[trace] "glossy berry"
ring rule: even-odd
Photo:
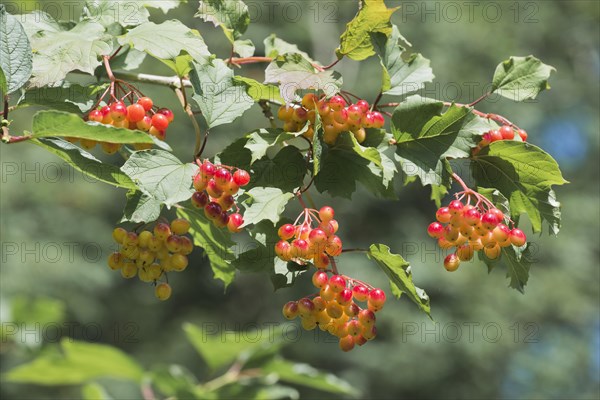
[[[513,229],[512,229],[509,235],[510,240],[513,245],[519,247],[523,246],[526,242],[526,236],[523,231],[517,228]]]
[[[190,228],[190,224],[188,220],[181,218],[179,218],[172,221],[171,222],[170,227],[172,232],[177,235],[182,235],[187,234]]]
[[[499,132],[504,140],[510,140],[514,139],[515,133],[512,127],[508,125],[503,125],[499,130]]]
[[[528,135],[526,131],[522,129],[519,129],[517,132],[523,142],[526,142],[528,137]]]
[[[292,320],[297,317],[299,313],[298,308],[298,303],[294,301],[290,301],[284,305],[282,312],[285,318],[289,320]]]
[[[110,115],[111,119],[115,122],[120,122],[126,119],[127,117],[127,108],[123,102],[115,102],[117,103],[113,103],[110,107]]]
[[[353,336],[349,335],[339,339],[339,346],[342,351],[346,352],[350,351],[354,348],[355,344],[355,340],[354,340]]]
[[[243,187],[247,185],[250,181],[250,176],[248,172],[244,170],[239,169],[234,172],[233,176],[233,180],[238,186]]]
[[[432,222],[428,227],[427,231],[430,237],[435,238],[439,238],[443,236],[444,232],[444,226],[438,222]]]
[[[143,107],[145,111],[149,111],[151,110],[153,106],[153,102],[151,98],[147,97],[142,97],[138,99],[137,103]]]
[[[457,270],[460,264],[460,260],[458,256],[457,255],[453,253],[454,254],[450,254],[445,258],[444,262],[444,266],[447,271],[452,272]]]
[[[331,221],[334,217],[334,212],[333,208],[328,206],[323,206],[319,211],[319,217],[321,221],[326,222]]]
[[[327,273],[323,271],[318,271],[313,274],[312,278],[312,282],[314,286],[320,289],[324,288],[328,283],[329,279]]]
[[[363,112],[363,113],[367,113],[370,109],[369,103],[365,100],[360,100],[356,102],[356,104],[359,108],[360,107]]]
[[[454,200],[450,202],[448,206],[448,210],[451,215],[459,215],[461,214],[464,207],[464,206],[461,201],[457,200]]]
[[[174,115],[173,113],[170,109],[166,108],[162,108],[157,111],[157,112],[165,116],[170,124],[174,119]]]
[[[334,275],[330,278],[329,282],[329,286],[333,292],[338,293],[345,289],[346,285],[346,281],[345,281],[344,277],[343,277],[339,275]]]
[[[279,228],[278,233],[279,237],[284,240],[288,240],[294,237],[295,232],[296,228],[291,224],[284,224]]]
[[[495,228],[500,222],[498,218],[497,214],[488,211],[488,212],[484,214],[481,218],[481,223],[484,228],[488,230],[491,230]]]
[[[156,128],[157,130],[162,131],[166,130],[169,124],[168,118],[164,115],[159,113],[157,113],[152,116],[152,126]]]
[[[382,114],[376,111],[372,113],[373,123],[373,128],[377,128],[378,129],[383,127],[385,123],[385,120]]]
[[[236,233],[241,231],[241,226],[243,225],[244,221],[242,215],[238,213],[234,213],[229,216],[229,219],[227,225],[228,230],[233,233]]]
[[[101,123],[102,122],[104,117],[101,111],[99,110],[94,110],[89,113],[88,118],[89,121],[99,122]]]
[[[329,101],[329,105],[332,110],[337,111],[338,111],[346,107],[346,102],[342,96],[337,95],[332,97]]]
[[[222,209],[220,205],[215,202],[210,202],[205,206],[204,210],[206,217],[212,220],[214,220],[220,216],[222,212]]]
[[[369,295],[369,291],[365,286],[361,285],[357,285],[352,288],[353,296],[357,301],[361,301],[362,302],[367,301]]]
[[[204,192],[195,192],[192,196],[191,200],[193,205],[197,208],[203,208],[209,203],[209,199],[208,195]]]
[[[143,120],[146,115],[146,112],[143,106],[139,104],[132,104],[127,107],[127,117],[130,122],[132,122],[136,123],[142,120]]]
[[[369,308],[373,310],[373,307],[377,309],[381,309],[383,307],[386,300],[386,296],[384,291],[380,289],[374,289],[369,292],[368,300]]]
[[[436,219],[441,223],[446,223],[450,222],[452,215],[451,215],[448,207],[442,207],[437,210],[436,215]]]

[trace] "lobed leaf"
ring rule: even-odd
[[[551,73],[556,71],[554,67],[545,64],[535,57],[530,55],[526,57],[512,57],[498,65],[493,78],[491,92],[499,94],[515,101],[523,101],[536,98],[539,93],[544,90],[550,89],[548,82]]]

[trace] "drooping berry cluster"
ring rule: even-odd
[[[284,122],[284,130],[288,132],[299,132],[309,121],[309,125],[303,135],[312,141],[314,134],[314,124],[317,112],[322,122],[323,134],[323,141],[328,144],[333,145],[341,133],[349,131],[353,133],[358,142],[362,143],[366,137],[365,128],[380,128],[384,126],[385,121],[381,113],[374,111],[370,111],[370,107],[367,101],[361,100],[348,106],[346,100],[339,94],[328,99],[319,97],[313,93],[304,95],[301,104],[281,106],[278,112],[278,118]]]
[[[278,257],[285,261],[295,260],[303,262],[310,261],[319,269],[326,269],[330,262],[329,256],[338,256],[342,251],[342,240],[335,234],[338,230],[338,224],[334,218],[334,209],[328,206],[324,206],[319,211],[306,208],[299,216],[294,224],[286,224],[281,226],[277,232],[281,240],[275,245],[275,252]],[[304,221],[300,224],[297,223],[304,216]]]
[[[317,327],[339,338],[340,349],[344,351],[350,351],[357,345],[361,346],[369,340],[374,339],[377,331],[375,325],[376,318],[374,314],[383,308],[386,298],[385,293],[380,289],[372,288],[363,283],[341,275],[333,275],[329,278],[326,271],[319,270],[314,273],[312,280],[314,286],[319,289],[319,293],[311,298],[305,297],[297,301],[290,301],[283,306],[283,315],[290,320],[300,316],[302,327],[307,330],[311,330]],[[366,302],[366,308],[361,308],[355,301]]]
[[[166,130],[174,118],[173,112],[167,108],[163,108],[155,110],[152,99],[148,97],[142,97],[128,106],[122,101],[116,101],[97,109],[91,111],[88,115],[88,120],[127,129],[144,131],[160,140],[165,140],[166,136]],[[109,154],[113,154],[120,149],[121,144],[100,142],[103,151]],[[80,142],[83,148],[90,150],[96,146],[97,142],[93,140],[81,139]],[[151,148],[152,144],[140,143],[133,146],[137,150],[142,150]],[[72,139],[73,142],[78,139]]]
[[[184,219],[175,219],[170,224],[164,223],[157,223],[152,232],[145,230],[139,233],[127,231],[119,226],[113,230],[113,239],[121,248],[109,256],[108,265],[113,270],[120,270],[123,277],[128,279],[137,276],[144,282],[152,282],[155,286],[156,297],[161,300],[169,299],[172,290],[167,282],[159,282],[167,273],[172,271],[179,272],[185,270],[188,265],[188,255],[193,251],[193,242],[188,236],[184,236],[190,230],[190,223]]]
[[[519,228],[514,228],[514,224],[505,215],[483,196],[475,192],[469,191],[466,206],[459,199],[451,201],[448,206],[439,208],[436,213],[437,222],[432,222],[427,229],[429,235],[438,240],[439,248],[446,249],[456,247],[456,251],[445,258],[444,267],[449,271],[455,271],[459,266],[461,261],[467,261],[472,259],[475,251],[481,251],[490,259],[498,259],[501,255],[501,248],[513,245],[521,248],[526,242],[526,235]],[[506,218],[513,226],[512,230],[504,224]],[[474,205],[469,204],[472,196],[478,202]]]
[[[494,142],[504,140],[516,140],[520,139],[520,141],[525,142],[527,141],[528,135],[526,131],[522,129],[516,129],[509,125],[504,125],[497,130],[491,130],[485,133],[475,149],[473,149],[473,153],[476,154],[484,147]]]
[[[193,185],[196,191],[192,197],[192,204],[196,207],[204,210],[206,217],[212,221],[214,225],[220,228],[227,227],[229,231],[234,233],[242,231],[240,227],[244,224],[243,216],[239,212],[235,196],[238,192],[240,188],[246,186],[250,181],[250,176],[248,172],[242,169],[235,169],[231,167],[223,165],[215,165],[205,159],[202,163],[198,162],[200,168],[193,180]],[[236,212],[229,213],[235,206]]]

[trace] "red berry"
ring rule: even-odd
[[[346,102],[342,96],[337,95],[332,97],[329,101],[329,105],[332,110],[337,111],[338,111],[346,107]]]
[[[497,215],[496,214],[491,212],[486,212],[481,218],[481,223],[484,228],[488,230],[491,230],[495,228],[500,222]]]
[[[373,119],[373,128],[378,128],[378,129],[383,127],[385,123],[385,120],[382,114],[376,111],[372,113]]]
[[[357,285],[353,287],[353,294],[354,298],[358,301],[367,301],[368,297],[369,291],[365,286],[359,285]]]
[[[215,171],[214,178],[218,188],[221,190],[227,185],[232,178],[231,174],[227,169],[223,168],[219,168]]]
[[[354,104],[347,108],[347,114],[348,118],[350,121],[354,121],[356,122],[361,121],[363,114],[363,110],[358,105]]]
[[[280,240],[276,245],[275,248],[275,252],[278,257],[283,260],[289,260],[291,257],[291,244],[284,240]]]
[[[214,179],[210,179],[207,184],[207,186],[206,190],[209,195],[214,198],[218,198],[222,195],[223,191],[219,188],[218,188]]]
[[[316,228],[311,230],[308,237],[311,243],[315,245],[324,245],[328,240],[328,236],[325,232],[325,231],[319,228]]]
[[[348,335],[339,339],[339,346],[342,351],[346,352],[350,351],[354,348],[355,344],[355,341],[353,337],[354,336]]]
[[[167,117],[167,119],[169,123],[173,122],[174,118],[174,114],[173,113],[170,109],[166,108],[162,108],[157,111],[157,112]]]
[[[364,309],[359,312],[358,317],[358,321],[365,327],[370,327],[374,326],[376,319],[375,313],[371,310],[367,309]]]
[[[329,282],[329,286],[333,292],[338,293],[345,289],[346,285],[346,281],[345,281],[344,277],[343,277],[339,275],[334,275],[330,278]]]
[[[331,221],[334,217],[334,212],[333,208],[328,206],[323,206],[319,211],[319,218],[320,218],[322,222],[326,222]]]
[[[465,223],[471,226],[475,226],[479,222],[481,218],[480,212],[476,209],[474,207],[463,212],[463,219]]]
[[[520,129],[519,128],[518,133],[522,141],[525,142],[527,141],[528,135],[526,131],[522,129]]]
[[[352,300],[353,294],[352,290],[346,288],[339,292],[336,298],[337,301],[340,305],[345,306],[349,305]]]
[[[363,115],[361,122],[364,128],[373,128],[375,125],[375,118],[373,112],[368,111],[364,116]]]
[[[157,130],[162,131],[166,130],[169,124],[169,122],[166,116],[162,114],[158,113],[157,113],[152,116],[152,124]]]
[[[210,161],[206,160],[205,160],[200,167],[200,171],[204,176],[211,177],[214,175],[216,168]]]
[[[293,301],[290,301],[284,305],[283,310],[282,309],[283,314],[286,319],[291,320],[297,317],[298,313],[298,303]]]
[[[241,230],[241,225],[243,225],[244,221],[242,215],[238,213],[234,213],[229,216],[229,220],[227,226],[229,231],[235,233],[240,232]]]
[[[383,308],[384,304],[386,300],[386,296],[384,291],[380,289],[374,289],[369,292],[368,303],[369,307],[372,311],[376,311],[382,308]]]
[[[363,113],[367,113],[370,109],[370,107],[367,101],[365,100],[360,100],[356,102],[356,104],[359,108],[360,107],[363,112]]]
[[[115,122],[120,122],[126,119],[127,117],[127,108],[123,102],[115,102],[117,103],[113,103],[110,107],[110,115],[111,119]]]
[[[146,115],[146,112],[143,106],[139,104],[132,104],[127,107],[127,111],[128,121],[136,123],[142,120],[143,120]]]
[[[444,226],[438,222],[432,222],[428,227],[427,231],[430,237],[435,238],[439,238],[443,236],[444,232]]]
[[[205,206],[204,210],[206,217],[212,220],[214,220],[218,218],[221,214],[222,213],[222,209],[220,205],[215,202],[210,202]]]
[[[444,266],[447,271],[451,272],[457,270],[460,264],[460,260],[458,256],[456,254],[452,253],[447,256],[444,261]]]
[[[208,195],[204,192],[195,192],[192,196],[191,200],[193,205],[198,208],[203,208],[209,203],[209,199]]]
[[[151,129],[152,125],[152,121],[151,117],[147,116],[144,116],[141,120],[136,123],[136,124],[137,129],[147,132]]]
[[[514,135],[515,135],[514,131],[512,127],[508,125],[503,125],[499,130],[499,131],[501,135],[504,140],[510,140],[514,139]]]
[[[490,143],[501,140],[503,139],[502,134],[497,130],[493,130],[489,131],[489,141]]]
[[[313,311],[315,307],[314,304],[311,299],[305,298],[303,298],[298,301],[298,310],[301,316],[309,316]]]
[[[306,257],[309,250],[309,244],[306,240],[302,239],[295,239],[292,243],[291,253],[292,257],[306,258],[304,257]]]
[[[511,243],[516,246],[519,247],[523,246],[526,242],[526,236],[523,231],[517,228],[511,230],[510,235],[509,235]]]
[[[142,105],[145,111],[149,111],[152,109],[153,105],[153,100],[148,97],[142,97],[138,99],[137,103],[141,105]]]
[[[436,215],[436,219],[441,223],[446,223],[450,222],[452,215],[451,215],[448,207],[442,207],[437,210]]]
[[[491,213],[492,213],[496,215],[499,222],[502,222],[504,219],[504,213],[500,210],[496,208],[493,208],[488,211]]]
[[[290,224],[284,224],[279,228],[278,233],[279,237],[284,240],[288,240],[292,238],[293,237],[295,233],[295,229],[294,225]]]
[[[323,271],[318,271],[313,274],[312,278],[312,282],[315,287],[320,288],[320,289],[325,287],[328,283],[329,278],[328,277],[327,273]]]
[[[102,122],[102,121],[104,117],[103,113],[99,110],[94,110],[90,112],[88,116],[88,120],[98,122]]]
[[[237,169],[233,175],[233,180],[238,186],[242,187],[247,185],[250,181],[250,174],[246,171],[241,169]]]
[[[451,215],[456,216],[460,215],[464,207],[464,206],[461,201],[457,200],[452,200],[448,206],[448,210]]]

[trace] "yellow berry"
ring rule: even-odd
[[[185,234],[189,231],[190,227],[190,222],[185,219],[180,218],[172,221],[170,226],[173,233],[177,235],[181,235]]]
[[[153,234],[151,232],[147,231],[143,231],[139,234],[138,238],[139,242],[139,246],[144,248],[148,248],[153,238]]]
[[[109,267],[113,270],[121,269],[124,263],[124,258],[122,254],[118,252],[115,252],[110,255],[108,259],[108,263]]]
[[[140,267],[142,268],[138,268],[138,275],[139,279],[143,282],[149,282],[153,281],[153,280],[148,269],[145,267]]]
[[[179,254],[173,254],[170,258],[170,263],[174,271],[183,271],[188,265],[188,260],[186,256]]]
[[[138,271],[136,270],[138,269],[136,265],[132,262],[127,262],[122,266],[121,271],[121,273],[124,278],[128,279],[132,278],[136,276]]]
[[[152,279],[153,280],[157,280],[161,277],[163,272],[161,266],[157,263],[153,263],[148,267],[149,273]]]
[[[120,227],[118,227],[114,229],[112,234],[113,238],[117,243],[122,244],[123,240],[127,234],[127,231],[124,229]]]
[[[157,285],[155,289],[155,294],[158,299],[162,301],[164,301],[170,298],[172,291],[172,290],[171,286],[167,283],[162,283],[158,285]]]

